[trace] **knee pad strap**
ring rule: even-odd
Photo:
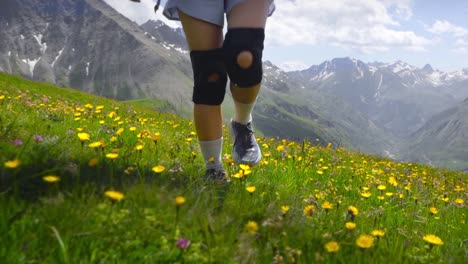
[[[226,90],[227,76],[223,61],[223,53],[222,49],[212,49],[214,50],[192,51],[190,53],[194,77],[194,85],[192,101],[196,104],[219,105],[223,102]]]
[[[262,64],[262,56],[264,45],[265,32],[263,28],[232,28],[227,32],[223,46],[224,52],[224,58],[225,66],[231,82],[240,87],[246,88],[260,83],[263,77]],[[239,55],[244,52],[247,52],[251,54],[252,61],[248,67],[243,67],[239,64],[238,59]]]

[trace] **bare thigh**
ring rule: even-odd
[[[270,3],[269,0],[248,0],[233,7],[227,15],[228,28],[237,28],[241,27],[252,28],[265,28],[266,20],[268,16],[269,6]]]
[[[180,20],[182,24],[186,37],[188,45],[190,50],[209,50],[219,48],[222,46],[223,39],[222,30],[220,26],[203,21],[192,17],[184,13],[180,10],[178,10]]]

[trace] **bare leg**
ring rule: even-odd
[[[180,20],[182,23],[189,47],[190,50],[210,50],[222,47],[223,36],[222,33],[222,28],[216,25],[191,17],[179,10],[178,9]],[[199,140],[202,141],[209,141],[218,139],[222,137],[222,119],[221,106],[206,105],[200,104],[194,104],[194,121]]]

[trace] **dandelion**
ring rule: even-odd
[[[429,211],[432,215],[434,215],[438,214],[438,211],[436,207],[431,207],[430,206]]]
[[[350,230],[354,230],[356,228],[356,224],[353,222],[346,222],[345,225],[346,229]]]
[[[111,160],[115,159],[120,155],[117,153],[108,153],[107,155],[106,153],[106,158],[111,159]]]
[[[326,210],[327,211],[333,208],[333,206],[330,202],[326,201],[322,204],[322,208]]]
[[[119,201],[123,199],[124,198],[124,194],[120,192],[114,191],[106,191],[105,194],[105,196],[109,198],[113,201]]]
[[[253,234],[257,233],[258,229],[259,228],[257,223],[254,221],[248,221],[248,223],[246,225],[246,229],[249,234]]]
[[[456,198],[458,199],[455,199],[455,203],[459,204],[460,205],[464,204],[464,200],[460,198]]]
[[[178,248],[183,251],[189,248],[189,247],[191,243],[191,241],[189,239],[185,238],[179,238],[176,243],[177,248]]]
[[[386,186],[384,185],[379,185],[377,188],[377,189],[382,191],[385,190],[386,190]]]
[[[253,194],[255,192],[256,188],[255,186],[250,186],[246,187],[246,190],[251,194]]]
[[[128,129],[131,131],[136,131],[137,128],[134,126],[133,126]]]
[[[309,217],[312,216],[315,210],[315,206],[313,205],[308,205],[304,207],[303,211],[304,215]]]
[[[361,193],[361,196],[365,198],[367,198],[371,196],[371,193],[369,192],[365,192]]]
[[[357,208],[356,207],[351,205],[352,206],[348,206],[348,214],[352,215],[353,216],[357,216],[359,212]]]
[[[432,245],[442,245],[444,244],[442,240],[437,236],[432,234],[428,234],[428,235],[423,236],[423,240],[427,242]]]
[[[383,237],[385,235],[385,231],[383,230],[375,229],[377,230],[373,230],[371,233],[372,236],[377,237]]]
[[[180,206],[184,204],[186,200],[183,196],[178,196],[175,198],[176,206]]]
[[[144,147],[144,145],[140,144],[136,146],[135,145],[135,150],[140,151],[141,152]]]
[[[284,151],[285,147],[282,145],[278,145],[280,146],[277,146],[276,150],[279,152],[280,152]]]
[[[281,210],[283,215],[287,214],[290,209],[290,207],[286,205],[282,205],[284,206],[281,206]]]
[[[88,146],[92,148],[98,148],[102,146],[103,144],[103,142],[101,141],[95,141],[97,142],[90,143]]]
[[[165,169],[165,167],[161,165],[157,165],[159,166],[155,166],[151,169],[156,173],[160,173],[164,171]]]
[[[366,249],[371,248],[374,244],[375,237],[369,235],[363,234],[364,235],[360,235],[358,239],[356,241],[356,245],[361,248]]]
[[[88,140],[90,140],[90,135],[87,133],[82,132],[77,134],[79,138],[82,143]]]
[[[4,163],[4,166],[7,168],[13,169],[18,167],[20,164],[21,163],[19,159],[14,159],[16,160],[11,160]]]
[[[327,252],[331,253],[338,252],[340,248],[339,244],[335,241],[332,241],[327,243],[324,245],[324,249],[325,248]]]
[[[45,176],[43,177],[43,181],[50,183],[54,183],[60,181],[60,178],[56,176],[48,175],[50,176]]]

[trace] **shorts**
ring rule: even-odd
[[[168,0],[165,6],[163,13],[168,19],[173,20],[179,20],[177,9],[181,10],[185,13],[191,16],[204,21],[223,27],[224,23],[224,14],[229,13],[232,8],[238,4],[239,4],[247,0]],[[271,16],[275,9],[274,0],[270,0],[268,16]]]

